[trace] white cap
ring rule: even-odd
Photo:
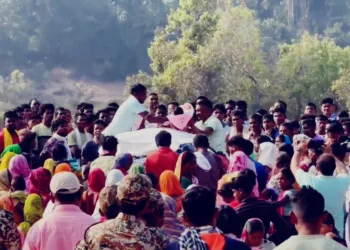
[[[62,172],[54,175],[50,183],[50,188],[51,192],[55,194],[59,192],[59,193],[66,194],[72,194],[78,192],[79,190],[82,186],[79,181],[75,174],[74,174],[70,172]]]

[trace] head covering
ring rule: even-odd
[[[260,144],[260,148],[261,152],[259,156],[257,161],[266,166],[267,166],[272,169],[273,168],[274,168],[276,164],[277,150],[276,145],[270,142],[265,142]]]
[[[17,154],[12,152],[8,152],[2,157],[0,166],[0,170],[8,169],[10,160],[12,160],[10,159],[16,155]]]
[[[124,177],[124,175],[120,170],[116,169],[112,169],[108,174],[106,179],[105,186],[106,187],[114,185],[118,185],[118,184]]]
[[[0,170],[0,191],[8,191],[10,188],[10,184],[9,173],[7,169],[3,170]]]
[[[31,131],[31,130],[24,128],[26,129],[22,129],[18,131],[19,140],[22,142],[25,138],[30,138],[34,140],[36,136],[36,133]]]
[[[133,163],[133,158],[131,154],[127,153],[128,154],[124,154],[116,159],[115,166],[116,169],[118,169],[120,168],[128,170]]]
[[[94,168],[94,169],[90,171],[88,179],[88,186],[91,191],[99,193],[104,187],[105,186],[106,178],[106,177],[103,171],[99,168]]]
[[[183,195],[183,191],[180,183],[178,179],[175,174],[171,171],[169,170],[165,170],[160,176],[159,181],[160,191],[165,194],[171,197],[174,197]]]
[[[240,151],[235,151],[230,157],[230,162],[228,170],[228,173],[236,172],[237,171],[241,171],[247,168],[249,168],[249,158],[244,152]],[[254,167],[255,169],[255,165],[253,163]]]
[[[141,165],[136,165],[136,164],[132,166],[131,167],[128,172],[130,174],[145,174],[145,168]]]
[[[246,237],[251,234],[262,231],[263,235],[265,232],[265,230],[263,222],[260,219],[256,218],[251,218],[253,219],[249,219],[245,224],[242,233],[242,240],[245,241]]]
[[[26,235],[28,232],[31,226],[40,219],[41,219],[44,211],[43,202],[42,198],[39,195],[35,194],[30,194],[26,200],[24,207],[24,222],[23,222],[19,225],[19,229]]]
[[[186,151],[180,154],[176,163],[175,171],[174,172],[176,176],[179,180],[181,180],[183,169],[182,170],[183,166],[183,160],[185,157],[189,152]]]
[[[12,157],[9,163],[9,172],[11,173],[12,177],[21,177],[25,179],[26,179],[29,177],[30,173],[30,169],[28,163],[26,159],[23,155],[16,155]]]
[[[0,209],[2,209],[12,213],[14,212],[14,203],[9,193],[10,192],[7,192],[3,194],[0,197]]]
[[[17,154],[21,154],[22,152],[22,150],[20,146],[18,145],[20,144],[14,144],[12,145],[11,145],[5,148],[1,155],[1,158],[3,158],[6,153],[11,152]]]
[[[116,185],[112,185],[103,188],[100,193],[99,199],[99,203],[100,209],[104,214],[106,214],[109,206],[116,204],[117,204],[117,191],[118,189]]]
[[[48,159],[44,162],[44,166],[43,167],[48,170],[50,171],[51,175],[53,175],[54,174],[55,162],[53,159],[50,158]]]
[[[67,163],[60,163],[62,164],[58,164],[55,169],[55,174],[63,172],[72,172],[71,166]]]
[[[123,180],[119,183],[118,187],[117,194],[118,199],[123,203],[126,203],[135,205],[142,201],[149,199],[150,194],[151,186],[147,180],[141,175],[137,174],[130,174],[123,178]]]
[[[79,181],[79,180],[76,176],[76,175],[70,172],[60,172],[62,173],[55,174],[52,178],[51,183],[50,181],[49,187],[52,193],[56,194],[57,193],[68,194],[72,194],[78,192],[82,186]]]
[[[50,198],[49,196],[50,192],[50,186],[51,176],[50,172],[46,169],[45,169],[41,167],[40,168],[33,170],[30,175],[29,179],[28,188],[29,194],[33,194],[34,193],[40,195],[43,199],[44,207],[47,204]]]

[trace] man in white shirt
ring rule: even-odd
[[[311,187],[303,187],[295,196],[293,200],[293,210],[291,213],[291,220],[295,226],[298,232],[298,236],[293,236],[277,247],[275,250],[306,250],[343,250],[347,249],[334,240],[321,234],[321,229],[325,213],[325,200],[321,194]]]
[[[144,119],[150,123],[163,123],[167,121],[167,118],[161,117],[156,117],[150,114],[143,105],[147,97],[147,90],[145,86],[139,83],[131,87],[130,95],[126,101],[120,106],[111,123],[102,133],[106,136],[115,136],[121,133],[139,129],[141,124]]]
[[[345,214],[344,209],[345,195],[350,183],[350,178],[344,165],[339,162],[330,154],[324,154],[319,157],[316,164],[316,168],[318,172],[317,177],[311,174],[303,171],[300,167],[301,158],[307,150],[308,140],[303,141],[298,143],[297,148],[292,159],[291,165],[291,169],[296,179],[297,183],[301,186],[310,186],[312,187],[322,194],[325,200],[325,207],[328,212],[333,215],[335,222],[335,226],[342,236],[344,233],[344,222]],[[337,176],[333,175],[336,170]]]
[[[217,152],[226,153],[225,138],[225,133],[222,125],[219,119],[213,116],[212,117],[213,110],[213,106],[211,101],[207,99],[204,99],[197,102],[196,107],[196,114],[199,120],[192,128],[192,133],[199,134],[204,134],[208,136],[210,147]]]

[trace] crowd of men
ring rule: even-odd
[[[64,250],[133,249],[222,250],[227,249],[252,250],[341,250],[350,246],[350,220],[348,216],[350,201],[349,184],[350,120],[348,111],[339,112],[332,98],[323,99],[319,107],[311,102],[306,104],[304,113],[296,120],[289,120],[287,104],[279,99],[269,110],[260,109],[247,116],[248,105],[244,100],[236,101],[230,100],[223,104],[213,104],[206,96],[200,96],[191,104],[195,112],[189,121],[181,128],[171,122],[170,117],[182,118],[186,113],[179,103],[160,104],[157,93],[147,94],[147,89],[140,83],[131,88],[130,95],[120,106],[116,103],[109,103],[105,109],[96,112],[92,103],[80,103],[75,111],[34,100],[4,113],[4,126],[0,134],[0,249],[13,250]],[[159,131],[154,139],[158,149],[140,158],[129,154],[118,154],[118,135],[130,131],[145,130],[157,127]],[[180,145],[176,150],[172,147],[172,130],[183,131],[193,137],[193,143]]]

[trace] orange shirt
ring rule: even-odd
[[[169,148],[160,148],[156,151],[148,155],[145,164],[145,170],[147,174],[152,173],[156,175],[159,180],[160,175],[165,171],[168,170],[174,171],[175,170],[176,162],[177,164],[178,155]]]

